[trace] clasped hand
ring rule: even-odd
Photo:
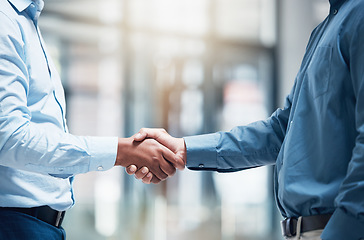
[[[135,177],[142,180],[145,184],[154,183],[158,183],[175,174],[176,169],[183,170],[186,162],[186,150],[185,143],[183,138],[175,138],[170,135],[163,129],[155,129],[143,128],[136,134],[129,138],[119,139],[118,152],[116,163],[116,165],[120,165],[126,167],[126,172],[131,175],[135,174]]]

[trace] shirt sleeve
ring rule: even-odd
[[[61,129],[50,124],[35,123],[31,121],[31,114],[27,104],[27,97],[29,90],[28,70],[26,64],[26,59],[24,51],[24,44],[20,30],[17,24],[0,11],[0,123],[0,165],[27,171],[31,171],[63,178],[69,177],[76,174],[97,170],[106,170],[114,166],[117,150],[117,137],[88,137],[76,136],[66,133]]]
[[[336,209],[321,237],[325,240],[358,239],[364,238],[364,149],[364,62],[364,17],[362,13],[364,7],[362,3],[357,12],[350,15],[353,25],[347,27],[346,34],[341,38],[347,39],[345,51],[348,55],[348,65],[351,75],[351,79],[355,97],[353,101],[355,104],[355,126],[358,134],[356,138],[355,145],[352,152],[352,157],[349,163],[346,176],[340,189],[335,202]]]
[[[290,95],[287,97],[284,109],[277,109],[266,121],[258,121],[245,126],[238,126],[227,132],[221,132],[210,134],[186,137],[184,139],[186,144],[187,154],[187,167],[192,170],[209,170],[221,172],[232,172],[265,165],[274,164],[276,160],[285,136],[291,107],[291,100],[294,92],[295,86],[294,86]]]

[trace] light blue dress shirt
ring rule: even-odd
[[[63,88],[58,74],[47,51],[38,27],[38,18],[43,7],[43,0],[0,0],[0,183],[0,207],[31,207],[47,205],[57,210],[64,210],[70,208],[74,203],[72,188],[72,176],[76,174],[97,171],[106,170],[114,166],[117,150],[117,137],[91,137],[75,136],[68,133],[65,117],[66,109]]]
[[[264,121],[259,121],[246,126],[239,126],[228,132],[222,132],[185,138],[187,150],[187,167],[196,170],[212,170],[222,172],[236,171],[264,165],[275,164],[275,191],[278,207],[284,217],[292,217],[334,213],[321,237],[325,240],[356,240],[364,238],[364,0],[331,0],[330,15],[312,32],[301,67],[296,78],[294,86],[286,101],[285,107],[274,112],[271,117]],[[233,188],[239,187],[237,182]]]

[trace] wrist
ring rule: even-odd
[[[131,140],[128,138],[119,138],[118,141],[117,155],[116,157],[115,166],[121,166],[125,167],[127,166],[126,159],[127,152],[130,147],[131,143]]]
[[[182,158],[186,166],[187,162],[187,150],[185,140],[182,138],[181,137],[182,144],[183,142],[182,146],[183,146],[182,151],[183,155],[182,153]]]

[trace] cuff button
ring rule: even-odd
[[[98,166],[97,169],[98,171],[102,171],[104,169],[103,166]]]

